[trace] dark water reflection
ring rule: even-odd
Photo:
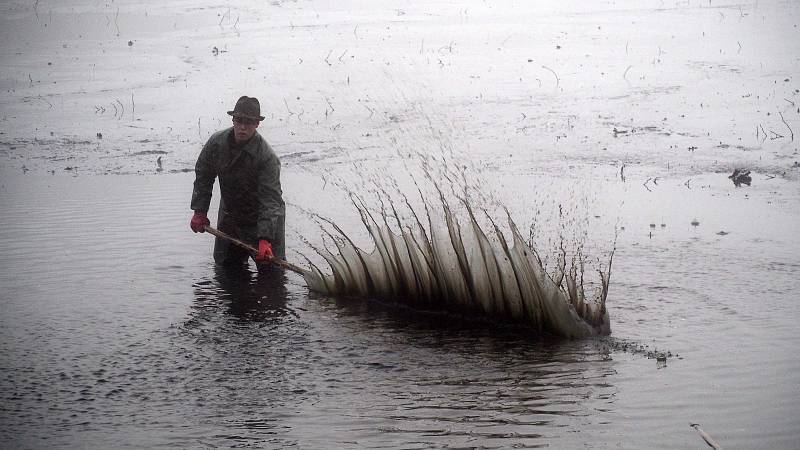
[[[598,340],[562,341],[534,336],[524,330],[463,317],[416,312],[375,300],[321,297],[310,293],[296,274],[225,271],[211,263],[212,239],[186,231],[189,176],[37,178],[7,177],[0,194],[4,214],[0,218],[0,286],[2,290],[0,325],[0,445],[4,447],[136,447],[387,448],[481,447],[701,448],[704,444],[688,423],[695,420],[727,447],[787,448],[797,439],[796,316],[790,309],[799,266],[789,248],[748,241],[720,241],[718,235],[679,237],[669,246],[649,240],[620,249],[610,304],[613,336],[680,352],[661,369],[653,360]],[[732,254],[747,256],[748,278],[722,263]],[[147,209],[131,227],[130,211]],[[753,308],[753,286],[764,293]],[[774,232],[777,242],[795,242]]]
[[[352,444],[392,447],[399,445],[427,447],[450,446],[482,446],[504,448],[515,445],[538,446],[552,442],[561,427],[569,427],[577,420],[595,421],[590,404],[609,402],[615,390],[606,378],[615,372],[609,355],[591,342],[551,342],[520,334],[520,330],[438,315],[423,315],[390,305],[353,299],[340,299],[322,309],[330,323],[317,322],[313,328],[312,356],[316,362],[307,381],[314,389],[313,402],[302,405],[302,417],[321,426],[307,431],[306,441],[322,447],[334,429],[338,445],[347,445],[349,435]]]
[[[609,352],[590,342],[545,341],[525,331],[459,317],[420,313],[373,300],[311,298],[312,304],[298,306],[283,273],[260,273],[214,268],[213,277],[194,283],[195,297],[188,318],[171,338],[173,343],[182,342],[190,352],[216,355],[202,358],[202,372],[213,376],[212,383],[194,387],[208,393],[203,402],[204,414],[223,421],[229,429],[214,436],[224,442],[256,442],[282,446],[292,444],[313,448],[340,447],[475,445],[504,448],[510,445],[545,446],[553,431],[579,420],[595,422],[586,401],[608,403],[616,390],[606,379],[615,372]]]
[[[285,273],[278,271],[253,272],[247,269],[231,268],[215,264],[213,272],[213,279],[200,281],[194,284],[196,301],[192,306],[192,320],[203,322],[211,315],[217,315],[221,311],[243,321],[264,322],[280,318],[293,312],[287,308],[288,292],[286,285],[287,281]],[[191,326],[187,321],[186,327]]]

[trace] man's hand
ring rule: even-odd
[[[191,219],[190,223],[190,227],[195,233],[200,232],[205,232],[204,228],[206,225],[210,225],[210,221],[207,217],[205,212],[195,211]]]
[[[262,262],[274,258],[272,247],[269,241],[261,239],[258,244],[258,252],[255,258],[256,262]]]

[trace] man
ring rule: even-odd
[[[260,268],[273,257],[285,259],[284,229],[285,223],[285,209],[280,182],[280,161],[265,139],[256,131],[264,117],[260,113],[260,105],[257,98],[242,96],[228,114],[232,116],[233,126],[212,135],[204,146],[196,162],[194,187],[190,206],[194,213],[189,223],[193,232],[203,232],[205,226],[210,224],[207,214],[210,204],[214,181],[218,176],[221,195],[218,217],[217,228],[224,233],[257,247],[258,251],[254,258]],[[242,266],[247,264],[248,252],[220,238],[216,238],[214,249],[214,259],[219,264],[227,266]]]

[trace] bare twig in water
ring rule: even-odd
[[[782,139],[784,136],[772,130],[769,130],[770,136],[770,140]]]
[[[369,118],[373,118],[372,117],[374,114],[374,110],[368,106],[366,105],[361,105],[364,106],[368,111],[369,109],[370,113]]]
[[[230,8],[228,8],[227,12],[221,16],[221,19],[219,23],[219,26],[222,27],[222,23],[226,17],[230,20]]]
[[[779,115],[781,119],[786,126],[789,130],[791,134],[791,140],[793,143],[794,136],[793,131],[784,118],[781,112],[779,112]]]
[[[198,135],[202,140],[201,127],[201,117],[198,117],[197,125],[198,129]]]
[[[347,49],[345,49],[345,51],[339,56],[338,61],[342,62],[342,59],[347,52]]]
[[[695,423],[690,423],[690,426],[696,430],[708,445],[716,450],[723,450],[705,431],[700,428],[699,424]]]
[[[330,66],[332,65],[329,61],[328,59],[330,56],[332,52],[332,49],[331,49],[328,54],[325,58],[324,61]]]
[[[691,179],[689,179],[683,184],[688,188],[686,189],[691,189],[690,184]]]
[[[761,128],[761,133],[763,137],[762,138],[762,142],[766,140],[767,138],[767,134],[765,130],[764,129],[762,124],[759,124],[760,130]]]
[[[49,105],[49,109],[52,109],[53,107],[52,103],[51,103],[42,96],[40,95],[36,98],[48,104]]]
[[[623,78],[626,82],[628,81],[626,77],[628,72],[632,67],[632,65],[629,65],[624,72],[623,77]]]
[[[289,112],[289,116],[295,115],[293,114],[295,113],[291,111],[288,105],[288,103],[284,97],[283,101],[285,105],[288,112]]]
[[[119,99],[115,99],[115,100],[120,106],[121,110],[119,118],[121,120],[124,115],[124,106],[120,100]]]
[[[648,184],[652,179],[653,178],[648,178],[643,184],[643,185],[649,192],[653,192],[652,191],[648,186]]]
[[[132,116],[132,120],[135,120],[135,108],[134,95],[135,94],[131,93],[132,113],[131,111]]]
[[[331,111],[331,113],[335,111],[335,110],[330,101],[326,96],[325,99],[326,101],[330,107]]]
[[[622,182],[625,182],[625,178],[624,171],[625,165],[623,164],[620,168],[620,177]]]
[[[556,89],[558,89],[560,82],[560,80],[556,72],[548,67],[543,65],[542,68],[543,68],[551,72],[554,76],[556,80]]]

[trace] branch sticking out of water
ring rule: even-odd
[[[627,83],[627,75],[628,71],[632,68],[632,65],[629,65],[626,69],[623,74],[623,78]]]
[[[690,423],[690,426],[696,430],[707,444],[711,447],[716,450],[722,450],[722,447],[713,440],[710,435],[709,435],[702,429],[698,423]]]
[[[222,28],[222,22],[226,19],[224,18],[228,18],[229,21],[230,19],[230,13],[231,11],[229,7],[227,11],[227,12],[221,16],[221,17],[220,21],[218,25]]]
[[[762,124],[759,124],[759,127],[761,131],[761,132],[762,139],[761,137],[762,144],[768,138],[767,133],[764,129]]]
[[[786,126],[789,130],[791,134],[791,142],[793,142],[794,136],[793,131],[789,125],[786,121],[782,113],[780,112],[778,112],[782,121]]]
[[[542,68],[543,68],[551,72],[554,76],[556,80],[556,90],[559,88],[560,80],[556,72],[548,67],[543,65]]]
[[[283,101],[287,110],[289,114],[289,116],[291,116],[295,114],[289,107],[288,103],[284,97]]]
[[[36,98],[48,104],[50,110],[51,108],[52,110],[53,106],[52,103],[47,100],[47,99],[40,95]]]
[[[119,118],[121,120],[124,115],[124,111],[125,112],[123,103],[118,99],[115,99],[115,100],[120,106],[121,110]]]

